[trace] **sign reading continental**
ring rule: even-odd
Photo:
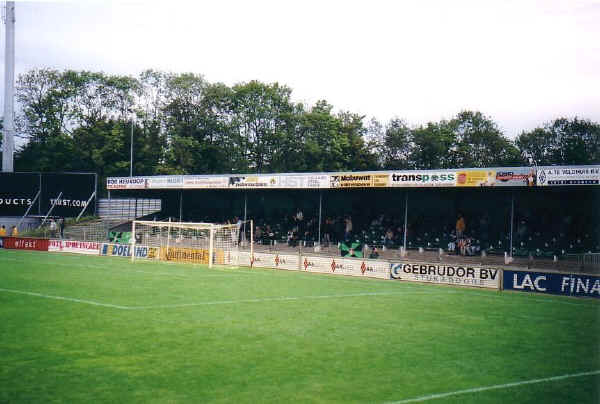
[[[192,262],[197,263],[204,264],[208,265],[209,261],[209,251],[206,249],[180,248],[178,247],[160,247],[160,259],[163,260],[183,262]]]
[[[391,265],[391,277],[398,280],[418,282],[423,282],[443,284],[499,289],[500,285],[500,269],[454,265],[445,265],[429,263],[408,263],[396,263]]]

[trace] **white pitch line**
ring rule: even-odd
[[[333,295],[300,296],[296,297],[278,297],[251,299],[229,300],[187,303],[168,305],[140,306],[125,306],[67,297],[50,295],[33,292],[0,288],[0,291],[39,297],[56,300],[60,300],[92,305],[114,308],[124,310],[135,310],[158,309],[176,308],[187,307],[232,304],[255,303],[278,301],[293,301],[317,299],[329,299],[351,297],[377,296],[394,295],[401,295],[406,293],[386,292],[369,292],[349,294]],[[424,292],[412,292],[415,293],[431,293],[426,291]]]
[[[0,291],[18,294],[33,296],[56,300],[60,300],[73,302],[86,304],[90,305],[107,307],[119,309],[129,310],[133,307],[116,305],[107,303],[103,303],[87,300],[59,296],[49,295],[33,292],[15,290],[0,288]]]
[[[467,394],[498,389],[503,389],[520,386],[539,383],[562,380],[571,378],[595,375],[600,374],[600,370],[595,370],[586,372],[550,377],[516,382],[497,385],[487,386],[444,393],[436,394],[414,398],[391,402],[386,403],[389,404],[403,404],[428,401],[457,395]]]
[[[132,307],[132,309],[140,310],[149,309],[160,309],[173,308],[188,307],[212,305],[238,304],[247,303],[255,303],[279,301],[296,301],[300,300],[323,299],[353,297],[374,296],[397,295],[401,295],[405,293],[389,292],[367,292],[363,293],[346,294],[334,295],[321,295],[309,296],[287,297],[276,297],[252,299],[228,300],[191,303],[187,303],[168,305],[140,306]],[[431,292],[423,292],[427,294]]]

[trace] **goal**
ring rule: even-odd
[[[248,245],[252,255],[253,241],[253,225],[251,219],[250,221],[233,224],[198,223],[184,222],[134,221],[132,228],[132,260],[135,262],[137,247],[144,247],[157,250],[156,258],[167,261],[188,262],[205,264],[212,268],[213,264],[238,266],[239,262],[239,250],[242,245]],[[248,226],[250,229],[249,241],[244,231]]]

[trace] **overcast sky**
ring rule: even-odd
[[[267,1],[263,0],[175,1],[80,1],[16,2],[16,74],[42,67],[135,75],[148,68],[174,72],[192,72],[201,74],[209,81],[231,85],[256,79],[268,83],[276,81],[293,88],[293,100],[311,103],[324,98],[338,110],[347,110],[386,122],[396,116],[413,125],[450,118],[463,109],[479,110],[494,119],[509,138],[561,116],[585,118],[600,122],[600,0],[498,0],[494,1],[438,0],[345,0]],[[4,61],[4,26],[2,32],[2,57]]]

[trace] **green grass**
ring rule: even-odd
[[[0,250],[0,402],[215,403],[386,403],[456,391],[600,370],[600,303],[593,300],[481,290],[282,271],[236,268],[213,269],[187,264],[136,262],[115,258]],[[426,402],[475,403],[600,403],[600,374],[589,375],[443,397]]]

